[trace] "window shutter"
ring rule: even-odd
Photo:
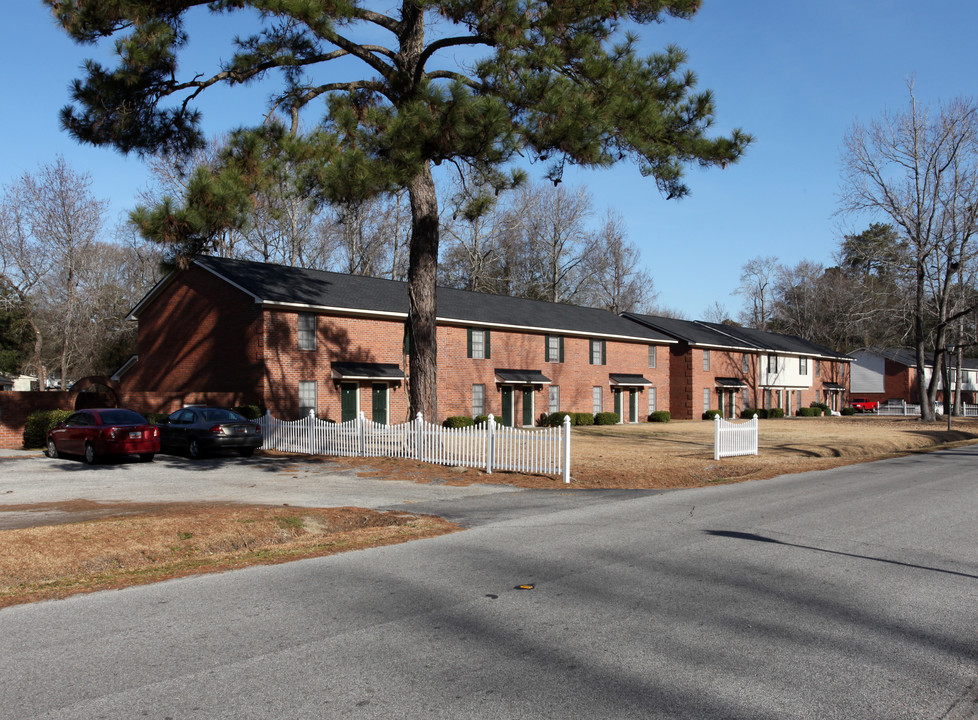
[[[559,362],[562,363],[564,362],[564,337],[560,335],[559,340]]]
[[[607,354],[607,343],[605,340],[601,340],[601,364],[606,366],[607,362],[606,356]]]
[[[549,342],[551,335],[545,335],[544,338],[545,343],[544,352],[544,362],[550,362],[550,357]]]
[[[483,331],[484,335],[484,359],[491,359],[490,338],[490,330],[487,329]]]
[[[467,357],[471,359],[473,355],[472,352],[472,328],[467,328]]]

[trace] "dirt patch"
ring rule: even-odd
[[[70,503],[58,508],[43,506],[7,506],[3,512],[73,511],[100,514],[99,519],[0,531],[0,607],[38,600],[59,598],[78,593],[143,584],[182,576],[223,571],[259,564],[271,564],[436,536],[460,529],[456,525],[432,516],[377,511],[360,508],[309,508],[203,505],[196,504],[87,506],[83,503]]]

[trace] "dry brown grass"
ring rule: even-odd
[[[118,505],[118,515],[89,521],[0,531],[0,607],[96,590],[122,587],[195,574],[216,572],[258,564],[270,564],[434,536],[457,530],[458,526],[431,516],[381,512],[360,508],[307,508],[195,505],[183,504],[150,508]]]
[[[713,460],[713,423],[709,421],[681,421],[573,428],[572,436],[572,488],[676,488],[701,486],[714,483],[767,478],[793,472],[822,469],[886,458],[909,452],[918,452],[952,443],[966,443],[978,440],[978,419],[955,419],[950,433],[945,423],[924,423],[912,418],[880,418],[871,416],[761,420],[759,434],[759,455]],[[560,480],[551,476],[502,473],[488,475],[476,469],[442,468],[409,461],[341,458],[332,461],[359,469],[361,475],[380,478],[434,480],[448,484],[500,483],[529,488],[566,488]]]

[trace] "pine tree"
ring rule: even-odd
[[[253,128],[237,131],[220,167],[197,173],[181,205],[170,202],[135,213],[146,235],[175,244],[182,258],[205,251],[220,228],[244,221],[250,197],[273,167],[297,167],[297,185],[323,202],[352,202],[400,188],[408,190],[412,215],[409,268],[410,399],[412,410],[436,418],[435,286],[439,236],[438,206],[432,167],[446,162],[471,167],[491,184],[510,185],[504,166],[517,154],[549,163],[547,177],[557,183],[567,163],[600,168],[630,158],[669,199],[687,194],[681,171],[687,163],[724,166],[739,159],[751,138],[737,130],[728,137],[707,137],[714,111],[711,93],[695,91],[695,75],[683,69],[685,54],[674,46],[647,58],[637,54],[637,37],[623,30],[672,18],[691,18],[700,0],[437,0],[402,0],[389,15],[359,0],[45,0],[66,32],[82,43],[114,39],[118,65],[109,69],[91,60],[72,90],[73,104],[63,109],[62,122],[78,141],[114,147],[124,152],[188,152],[204,144],[196,98],[214,86],[254,83],[277,69],[284,78],[268,116]],[[188,42],[188,17],[199,5],[214,13],[252,13],[256,27],[254,35],[237,40],[233,55],[211,74],[179,77],[178,55]],[[305,131],[299,119],[306,108],[325,118]],[[471,62],[452,62],[468,48],[474,53]]]

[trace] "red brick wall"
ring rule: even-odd
[[[606,365],[590,365],[590,339],[564,335],[564,362],[547,362],[545,351],[546,334],[490,329],[490,359],[472,359],[467,357],[467,327],[442,325],[438,329],[439,356],[438,371],[439,375],[438,390],[439,414],[442,418],[454,415],[472,416],[472,385],[486,385],[486,413],[498,416],[502,413],[502,393],[496,382],[495,373],[497,369],[535,370],[540,372],[559,388],[561,411],[593,412],[593,386],[602,387],[602,411],[614,412],[614,400],[609,374],[640,374],[657,387],[657,410],[669,410],[668,384],[670,357],[665,346],[658,346],[656,368],[649,368],[649,343],[607,339],[606,344]],[[537,418],[549,411],[549,386],[535,387],[533,415]],[[638,418],[643,421],[648,417],[648,391],[642,388],[638,398]],[[522,420],[522,393],[518,388],[514,395],[514,414],[518,425]],[[623,414],[627,412],[627,390],[623,397]]]
[[[188,392],[237,393],[252,403],[260,403],[261,365],[261,311],[252,298],[195,265],[178,276],[140,313],[138,340],[139,361],[122,379],[123,392],[167,393],[180,403]]]
[[[315,381],[317,385],[317,416],[340,421],[341,406],[339,382],[332,379],[331,362],[354,362],[395,363],[406,372],[402,351],[403,343],[404,321],[399,319],[381,319],[319,315],[317,319],[317,348],[309,351],[298,350],[298,312],[271,310],[264,313],[264,325],[266,334],[264,372],[261,385],[264,405],[277,417],[292,419],[298,416],[299,381]],[[389,387],[389,417],[391,422],[404,422],[408,417],[408,401],[404,385],[392,383]],[[360,407],[369,419],[371,410],[371,383],[364,381],[360,388]]]
[[[490,359],[467,358],[467,327],[441,325],[438,329],[438,421],[453,415],[472,416],[472,385],[486,384],[486,413],[501,414],[501,390],[496,386],[495,369],[539,370],[560,388],[561,410],[591,412],[593,386],[602,386],[604,410],[614,409],[609,373],[641,374],[658,386],[657,409],[669,410],[667,387],[669,356],[663,347],[657,354],[657,369],[648,369],[648,343],[607,341],[607,365],[589,365],[589,339],[564,336],[564,363],[546,363],[544,354],[545,334],[490,329]],[[408,375],[403,349],[403,320],[319,315],[317,322],[317,347],[315,351],[298,350],[298,316],[296,312],[268,311],[265,315],[266,338],[266,370],[263,383],[264,403],[277,417],[297,417],[299,381],[317,382],[317,415],[339,421],[341,414],[340,384],[331,377],[331,363],[357,361],[397,364]],[[389,416],[392,423],[409,419],[406,387],[392,383],[389,393]],[[534,418],[549,410],[549,397],[546,385],[534,391]],[[371,382],[360,382],[360,408],[369,418],[371,405]],[[639,418],[647,418],[648,397],[644,389],[639,396]],[[518,423],[522,417],[522,391],[514,394],[514,410]]]

